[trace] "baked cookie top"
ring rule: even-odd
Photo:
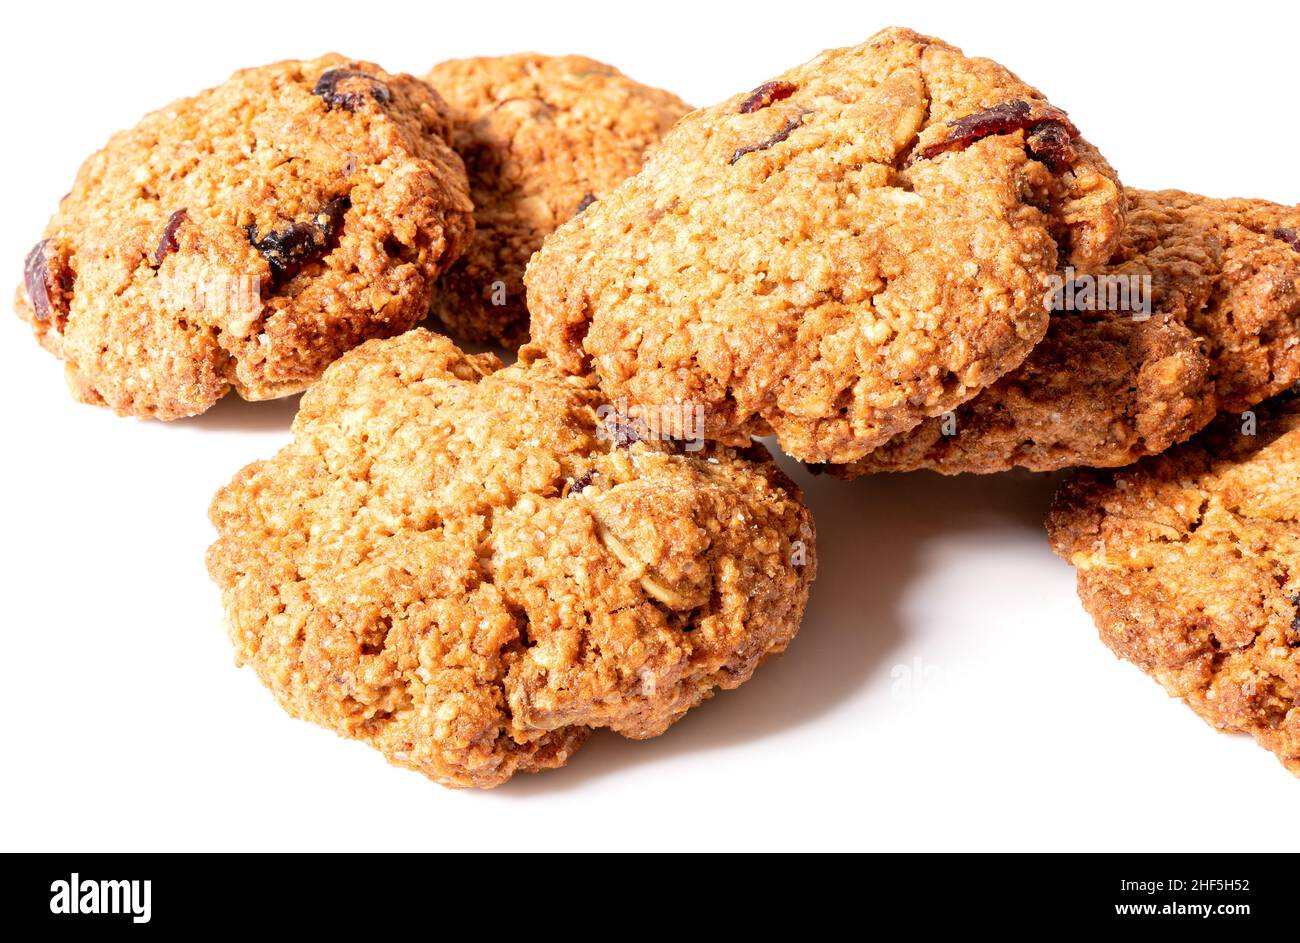
[[[1261,406],[1254,422],[1226,414],[1193,441],[1121,471],[1081,473],[1059,492],[1047,524],[1054,551],[1077,566],[1079,593],[1106,644],[1120,657],[1135,663],[1217,729],[1250,732],[1261,745],[1277,754],[1288,769],[1300,776],[1300,400],[1290,398]]]
[[[441,336],[417,329],[398,338],[367,343],[332,365],[303,398],[292,443],[271,459],[248,466],[212,501],[211,516],[220,536],[208,552],[208,569],[222,591],[228,631],[240,662],[251,664],[288,712],[373,745],[390,760],[451,786],[494,786],[515,773],[562,765],[592,727],[608,727],[630,738],[654,737],[716,689],[741,685],[767,655],[782,650],[798,630],[816,567],[813,523],[799,492],[758,445],[742,452],[712,445],[689,448],[647,436],[647,428],[610,411],[590,380],[563,375],[538,359],[503,369],[494,355],[465,355]]]
[[[929,419],[849,466],[830,469],[839,477],[927,468],[948,474],[1001,472],[1016,465],[1043,472],[1071,466],[1124,466],[1188,438],[1222,410],[1239,412],[1300,382],[1300,209],[1257,200],[1209,198],[1172,190],[1156,192],[1128,190],[1127,230],[1109,265],[1096,276],[1084,275],[1067,288],[1074,306],[1092,308],[1054,312],[1045,338],[1022,365],[947,416]]]
[[[773,430],[785,451],[808,462],[849,462],[921,420],[963,402],[1022,361],[1047,328],[1047,282],[1059,261],[1094,267],[1109,258],[1122,227],[1122,191],[1112,171],[1063,114],[1004,68],[908,30],[888,29],[858,47],[832,50],[754,89],[688,115],[653,149],[644,170],[556,231],[533,258],[526,275],[533,339],[566,371],[594,368],[608,393],[653,408],[680,401],[705,408],[708,436],[731,444]]]
[[[302,390],[334,359],[368,338],[402,332],[427,315],[432,282],[468,244],[474,221],[462,162],[443,140],[448,128],[443,101],[422,81],[331,54],[313,61],[289,61],[237,72],[225,83],[151,113],[87,160],[27,262],[14,305],[44,347],[65,361],[70,388],[78,399],[136,416],[170,419],[202,413],[232,387],[248,400],[276,397]]]
[[[432,314],[453,336],[476,343],[496,343],[515,348],[528,339],[529,317],[524,294],[523,276],[526,264],[546,236],[641,168],[644,155],[690,107],[671,93],[635,82],[613,67],[583,56],[524,54],[451,60],[434,67],[426,78],[452,107],[452,144],[464,159],[469,176],[477,229],[468,251],[437,286]]]

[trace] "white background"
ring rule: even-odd
[[[296,404],[224,402],[205,417],[166,425],[123,419],[70,400],[60,368],[13,318],[0,318],[0,362],[6,402],[0,485],[4,499],[0,849],[1280,849],[1300,847],[1299,782],[1248,739],[1218,735],[1101,645],[1074,595],[1072,569],[1051,555],[1040,523],[1055,481],[1021,474],[948,480],[924,473],[844,483],[802,475],[820,530],[821,573],[801,636],[740,691],[719,695],[655,741],[637,743],[600,733],[561,771],[521,778],[491,793],[451,792],[387,764],[374,751],[283,715],[249,670],[235,670],[203,562],[209,496],[241,466],[283,444]],[[853,44],[896,22],[1004,62],[1062,106],[1131,184],[1300,202],[1294,44],[1298,23],[1292,4],[914,3],[542,3],[394,4],[230,2],[214,4],[8,4],[0,33],[7,72],[1,260],[16,285],[24,257],[85,156],[146,111],[221,80],[237,67],[336,50],[418,75],[443,58],[524,50],[587,53],[702,105],[752,86],[830,46]]]

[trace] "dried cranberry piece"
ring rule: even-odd
[[[24,267],[24,285],[36,319],[40,321],[52,320],[56,328],[61,328],[69,309],[69,295],[73,286],[73,275],[65,257],[54,252],[54,245],[50,239],[43,239],[35,245],[25,258]]]
[[[329,108],[340,107],[348,111],[353,111],[366,100],[367,95],[380,104],[388,104],[392,98],[391,91],[385,83],[373,76],[361,71],[344,68],[335,68],[325,72],[320,76],[313,89],[313,94],[321,97]],[[340,85],[350,86],[351,90],[347,88],[340,89]]]
[[[39,241],[29,252],[24,261],[24,280],[26,291],[35,311],[35,317],[39,320],[46,320],[50,312],[51,304],[48,263],[46,255],[49,244],[49,239]]]
[[[1069,170],[1077,158],[1070,133],[1064,125],[1054,121],[1045,121],[1033,127],[1026,144],[1029,155],[1044,164],[1055,174],[1061,174]]]
[[[789,98],[797,89],[796,85],[787,81],[774,80],[765,83],[754,89],[751,93],[742,103],[739,109],[739,113],[744,114],[752,113],[767,107],[775,102]]]
[[[989,135],[1007,133],[1029,127],[1031,107],[1028,102],[1021,100],[1012,100],[960,118],[950,123],[944,138],[924,150],[923,155],[928,157],[947,149],[970,143]]]
[[[158,243],[150,258],[151,265],[155,268],[160,266],[168,254],[178,250],[177,232],[187,217],[187,209],[183,208],[172,213],[164,227]]]
[[[1300,230],[1289,227],[1283,227],[1274,230],[1273,235],[1277,238],[1285,242],[1298,252],[1300,252]]]
[[[273,280],[277,285],[294,276],[303,266],[324,256],[336,245],[346,211],[351,203],[346,196],[329,201],[310,220],[295,222],[283,229],[274,230],[258,239],[255,226],[250,225],[246,230],[251,243],[266,259],[271,269]]]
[[[931,158],[948,151],[967,146],[986,137],[1023,130],[1031,132],[1027,143],[1031,155],[1056,170],[1052,163],[1068,166],[1074,155],[1071,143],[1077,136],[1077,130],[1064,112],[1046,103],[1012,100],[960,118],[950,123],[943,138],[922,148],[919,153],[920,158]]]
[[[767,149],[786,140],[791,134],[796,129],[802,124],[803,114],[790,118],[776,133],[761,141],[751,145],[747,145],[736,149],[731,156],[728,163],[733,164],[747,154]]]
[[[828,463],[810,463],[804,462],[803,464],[808,473],[814,476],[819,476],[825,474],[829,467]]]
[[[592,205],[597,199],[593,193],[589,192],[584,195],[576,210],[575,215],[579,215]]]
[[[596,470],[588,470],[570,482],[568,495],[580,494],[584,489],[592,484],[596,474]]]

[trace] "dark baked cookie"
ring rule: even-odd
[[[1289,398],[1261,406],[1255,416],[1224,415],[1195,439],[1168,452],[1115,472],[1082,472],[1059,492],[1047,524],[1054,551],[1077,566],[1079,593],[1111,651],[1141,668],[1218,730],[1249,733],[1300,776],[1300,400]]]
[[[688,115],[662,140],[641,172],[556,231],[531,261],[526,278],[534,341],[569,372],[594,369],[608,394],[650,411],[685,402],[705,409],[706,436],[731,444],[773,430],[788,453],[809,462],[852,462],[894,435],[965,401],[1021,362],[1046,331],[1048,278],[1066,260],[1083,269],[1108,260],[1122,228],[1122,191],[1112,171],[1063,114],[1003,67],[906,30],[889,29],[854,48],[832,50],[750,91]]]
[[[403,332],[426,315],[433,281],[467,246],[474,224],[463,164],[446,143],[445,105],[426,84],[409,76],[388,74],[372,64],[332,55],[311,62],[292,61],[240,71],[221,85],[151,113],[88,160],[26,263],[15,306],[44,347],[65,361],[70,389],[78,399],[137,416],[170,419],[202,413],[232,387],[247,399],[273,398],[302,390],[335,358],[367,338]]]
[[[641,168],[644,154],[690,108],[673,94],[637,83],[611,66],[582,56],[525,54],[452,60],[436,66],[426,78],[452,106],[452,144],[466,162],[475,209],[476,233],[468,251],[437,285],[432,313],[443,328],[462,340],[517,347],[528,339],[529,316],[525,303],[523,276],[527,262],[546,236]]]
[[[340,359],[303,398],[292,443],[270,460],[249,465],[215,497],[210,514],[220,536],[208,553],[209,571],[222,590],[228,628],[239,662],[251,664],[288,712],[377,747],[388,759],[451,786],[493,786],[520,772],[562,765],[594,727],[608,727],[630,738],[654,737],[717,689],[736,688],[770,654],[781,651],[797,633],[815,571],[813,522],[797,490],[759,445],[742,452],[708,445],[693,451],[643,434],[606,409],[591,380],[561,375],[543,360],[503,368],[493,355],[465,356],[445,338],[419,329],[397,338],[369,343]]]

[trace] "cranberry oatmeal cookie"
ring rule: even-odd
[[[1128,228],[1108,267],[1086,285],[1092,290],[1091,306],[1119,301],[1118,310],[1068,310],[1053,314],[1046,337],[1021,366],[948,416],[929,419],[851,465],[830,469],[836,476],[852,478],[868,472],[930,469],[948,474],[996,472],[1019,466],[1042,472],[1073,466],[1108,467],[1126,465],[1189,438],[1221,410],[1239,412],[1300,382],[1300,208],[1247,199],[1214,199],[1176,191],[1129,191]],[[1133,303],[1145,290],[1149,283],[1148,311]]]
[[[1290,398],[1260,407],[1253,431],[1242,417],[1224,415],[1193,441],[1121,471],[1081,473],[1059,492],[1047,524],[1054,551],[1078,567],[1079,594],[1114,654],[1134,663],[1218,730],[1251,733],[1259,744],[1275,753],[1290,771],[1300,776],[1300,400]]]
[[[468,341],[517,347],[528,339],[529,317],[524,297],[523,274],[529,258],[556,227],[581,212],[641,168],[644,155],[690,107],[672,94],[631,80],[612,66],[581,56],[549,56],[526,54],[453,60],[437,65],[426,78],[452,107],[452,144],[464,159],[469,176],[477,229],[468,251],[439,284],[434,296],[433,317],[452,335]]]
[[[769,655],[784,649],[797,632],[815,571],[813,523],[799,492],[758,444],[744,450],[643,439],[644,427],[609,414],[591,380],[561,374],[545,361],[527,357],[505,369],[493,355],[467,356],[442,337],[419,329],[394,339],[369,342],[336,362],[304,397],[291,443],[270,460],[251,464],[215,497],[210,513],[220,537],[208,552],[209,573],[221,588],[229,634],[240,662],[250,664],[288,712],[374,746],[389,759],[449,786],[494,787],[515,773],[561,766],[593,728],[606,727],[632,738],[654,737],[717,689],[736,688]]]
[[[1046,331],[1048,278],[1065,261],[1087,270],[1108,260],[1122,228],[1122,191],[1111,169],[1062,112],[1004,68],[908,30],[888,29],[858,47],[832,50],[754,89],[688,115],[653,149],[644,170],[556,231],[533,259],[526,275],[533,339],[566,371],[594,369],[608,395],[651,409],[684,402],[705,408],[707,437],[734,444],[773,431],[788,453],[808,462],[852,462],[894,435],[967,400],[1021,362]]]
[[[88,160],[27,261],[14,306],[45,348],[65,361],[69,386],[77,399],[135,416],[171,419],[202,413],[231,388],[249,400],[300,392],[335,358],[368,338],[402,332],[427,315],[433,281],[467,246],[474,225],[463,163],[444,141],[448,128],[445,105],[426,84],[407,75],[390,75],[372,64],[332,55],[312,61],[290,61],[238,72],[223,84],[151,113]]]

